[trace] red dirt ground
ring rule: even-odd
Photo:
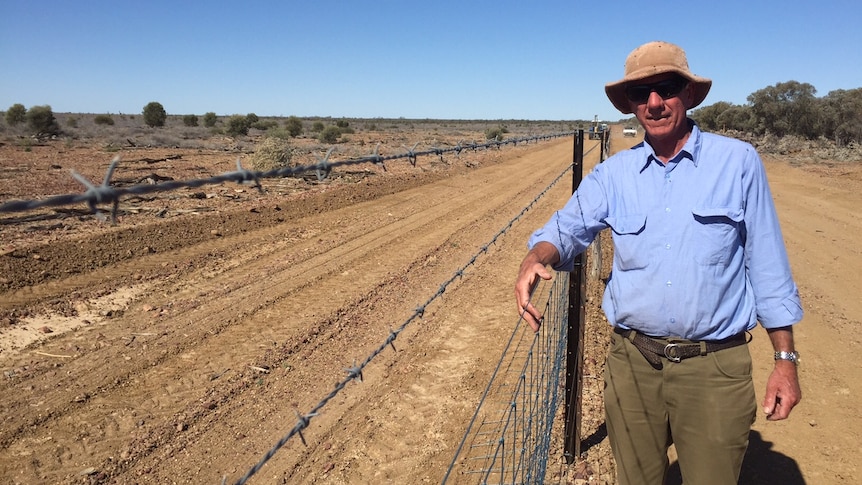
[[[296,424],[296,412],[305,413],[327,395],[355,361],[363,359],[571,162],[571,138],[447,157],[419,159],[416,167],[394,161],[387,172],[373,166],[339,174],[333,180],[319,184],[290,179],[264,182],[266,192],[228,184],[122,201],[120,223],[112,228],[78,207],[0,215],[0,472],[3,483],[217,483],[237,480]],[[352,383],[315,417],[301,440],[290,440],[249,483],[440,483],[516,319],[511,287],[528,235],[568,198],[572,188],[562,182],[505,234],[447,294],[399,337],[396,351],[384,352],[368,366],[361,383]],[[741,483],[848,484],[862,482],[859,438],[862,422],[854,394],[861,392],[859,370],[862,254],[857,241],[862,233],[862,168],[858,164],[765,158],[791,261],[807,313],[796,334],[804,399],[787,422],[769,422],[759,415]],[[113,154],[55,144],[31,148],[0,146],[0,201],[82,191],[67,174],[70,167],[99,183]],[[197,150],[126,150],[114,180],[135,183],[153,173],[183,179],[207,176],[234,169],[234,161],[223,153]],[[601,289],[593,283],[590,293],[583,436],[591,435],[603,421],[600,378],[607,328],[596,306]],[[564,467],[559,446],[554,446],[548,483],[612,483],[613,466],[606,440],[588,448],[576,466]],[[766,333],[756,332],[752,348],[759,397],[772,362]],[[619,150],[633,141],[615,135],[611,147]],[[474,483],[464,474],[449,483]],[[586,161],[596,164],[597,150]]]

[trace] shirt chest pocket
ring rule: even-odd
[[[724,207],[714,208],[696,208],[692,210],[694,229],[693,227],[692,243],[694,248],[694,257],[697,263],[710,266],[727,265],[742,243],[741,230],[740,230],[743,219],[743,210]]]
[[[649,265],[649,255],[642,240],[646,222],[646,216],[641,214],[614,216],[606,218],[604,222],[613,230],[614,250],[614,257],[618,269],[624,271],[642,269]]]

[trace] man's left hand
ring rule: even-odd
[[[792,409],[801,401],[801,389],[799,384],[796,364],[790,361],[778,360],[767,382],[766,393],[762,404],[768,420],[773,421],[787,419]]]

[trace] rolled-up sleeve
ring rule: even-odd
[[[749,161],[745,166],[749,168],[745,178],[745,187],[748,193],[744,219],[746,232],[745,252],[746,272],[754,294],[757,320],[766,328],[777,328],[791,325],[800,321],[804,315],[797,287],[792,277],[790,266],[778,218],[765,172],[765,168],[756,152],[751,148],[748,153]]]
[[[606,195],[601,182],[601,171],[597,169],[584,178],[578,188],[562,209],[555,212],[547,223],[541,228],[533,233],[528,242],[528,247],[532,248],[538,243],[543,241],[554,245],[559,253],[561,259],[553,268],[558,271],[572,271],[575,257],[586,249],[600,231],[608,226],[603,221],[607,214],[607,205]]]

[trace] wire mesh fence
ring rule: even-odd
[[[531,299],[538,308],[544,307],[544,320],[539,332],[534,332],[520,320],[511,336],[442,483],[448,483],[451,478],[458,483],[474,483],[493,485],[543,483],[548,466],[549,450],[554,418],[562,395],[567,343],[566,326],[568,315],[568,297],[569,273],[558,273],[551,283],[542,281],[537,287]]]

